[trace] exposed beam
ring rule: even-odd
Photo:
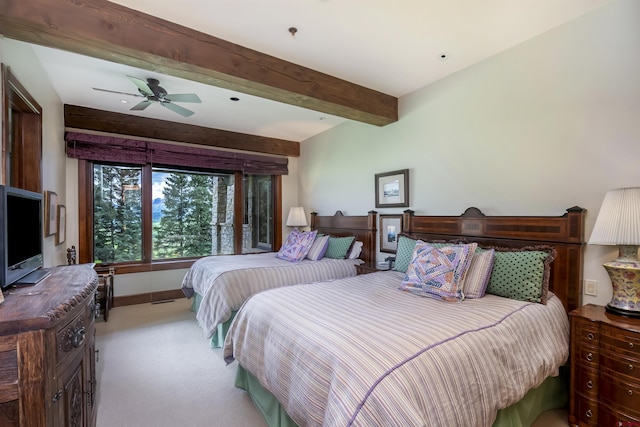
[[[64,105],[64,117],[65,127],[162,140],[188,143],[206,146],[249,151],[277,155],[297,157],[300,155],[300,146],[299,142],[257,136],[197,126],[135,116],[70,105]]]
[[[257,96],[366,123],[382,126],[398,120],[398,103],[397,98],[231,43],[201,32],[104,0],[0,0],[0,33],[7,37],[162,73]]]

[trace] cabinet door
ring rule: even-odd
[[[86,404],[84,399],[85,393],[85,365],[84,352],[78,355],[65,371],[61,373],[59,385],[57,407],[57,418],[59,421],[57,425],[69,427],[82,427],[86,425]]]
[[[86,426],[95,426],[97,417],[97,390],[96,365],[95,327],[92,322],[88,336],[88,340],[86,345],[85,364],[87,370],[85,374],[87,390],[85,394],[86,398],[86,403],[87,413]]]

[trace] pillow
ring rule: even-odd
[[[328,247],[325,253],[325,257],[330,258],[341,259],[345,259],[350,250],[352,245],[355,240],[355,236],[339,237],[330,236],[329,239]]]
[[[556,252],[552,246],[537,246],[517,249],[511,248],[495,248],[493,268],[486,292],[513,299],[546,304],[549,283],[551,263],[555,258]]]
[[[323,235],[321,236],[316,236],[316,237],[306,257],[314,262],[323,258],[327,249],[329,241],[329,235]]]
[[[277,254],[276,257],[287,261],[296,262],[303,260],[309,251],[316,237],[317,231],[301,232],[297,229],[294,229],[289,235]]]
[[[478,248],[472,258],[462,286],[465,298],[473,299],[476,298],[480,298],[484,296],[492,272],[494,261],[494,257],[495,249],[490,249],[486,250]]]
[[[399,234],[398,239],[395,260],[394,270],[399,272],[406,273],[410,262],[413,257],[414,249],[418,240],[403,234]]]
[[[358,258],[361,253],[363,245],[363,242],[359,241],[355,241],[348,256],[348,259],[354,259]]]
[[[449,245],[438,248],[428,243],[417,240],[412,259],[409,264],[407,271],[399,289],[419,295],[447,301],[461,301],[465,298],[462,289],[462,284],[478,243]]]

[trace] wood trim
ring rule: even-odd
[[[185,298],[185,296],[181,289],[177,289],[173,290],[169,290],[141,294],[121,296],[114,298],[114,307],[133,305],[140,304],[158,302],[183,298]]]
[[[246,48],[189,28],[104,0],[51,1],[47,0],[0,0],[0,26],[5,37],[42,45],[192,80],[366,123],[382,126],[398,120],[398,102],[397,98],[351,83],[341,79]]]
[[[80,129],[113,134],[123,138],[127,136],[160,140],[165,141],[174,141],[198,145],[248,151],[258,153],[296,157],[300,156],[300,142],[258,136],[215,129],[205,127],[129,115],[64,104],[64,121],[66,129]]]
[[[376,259],[377,227],[377,211],[371,210],[367,215],[353,216],[344,216],[341,211],[337,211],[333,216],[321,216],[314,212],[311,213],[311,229],[336,236],[348,236],[355,235],[357,240],[363,242],[363,248],[359,258],[368,263],[375,263]]]

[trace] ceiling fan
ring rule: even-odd
[[[201,103],[200,98],[195,94],[168,94],[166,90],[159,85],[159,81],[153,78],[149,78],[145,81],[135,77],[127,76],[137,87],[139,93],[129,93],[97,88],[92,88],[95,90],[132,96],[146,98],[129,110],[144,110],[150,105],[155,102],[166,108],[179,114],[184,117],[188,117],[194,114],[194,112],[176,104],[173,102],[180,102]]]

